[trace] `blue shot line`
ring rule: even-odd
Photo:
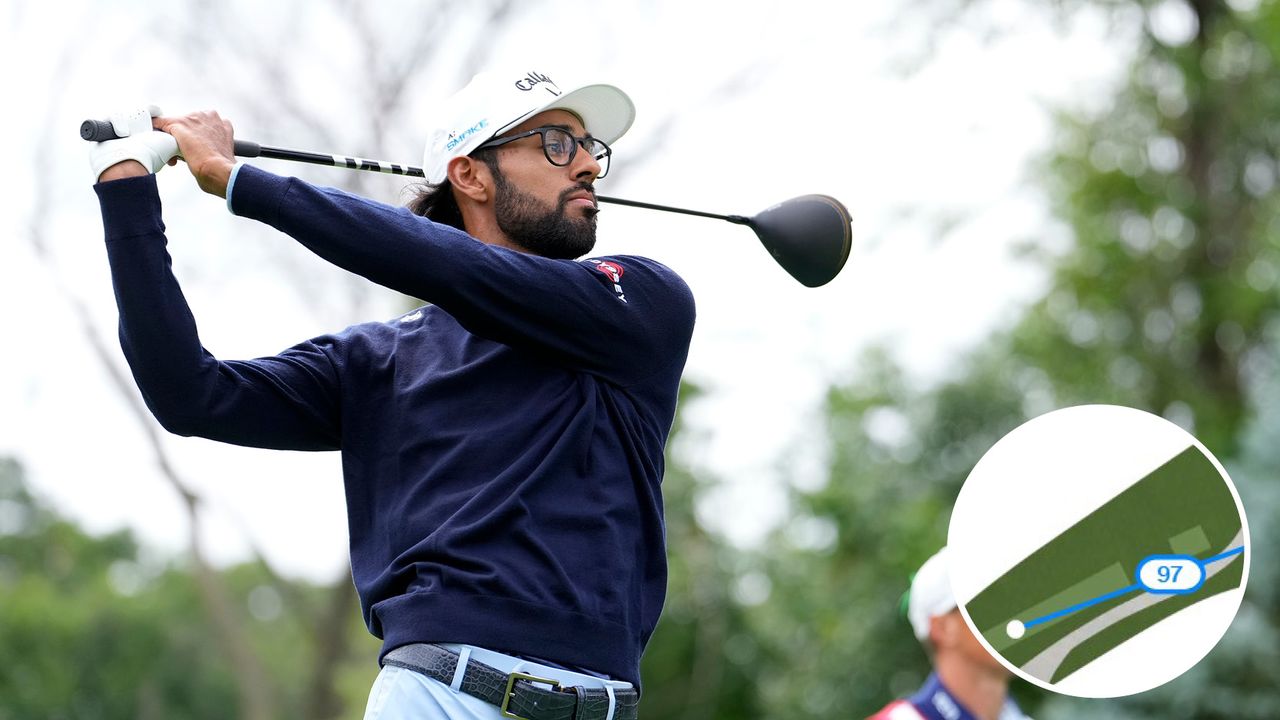
[[[1142,583],[1136,583],[1127,587],[1119,589],[1025,622],[1023,626],[1027,629],[1082,610],[1108,600],[1114,599],[1143,588]],[[1201,567],[1227,558],[1243,552],[1245,546],[1241,545],[1204,560],[1197,560]]]
[[[1136,583],[1127,587],[1096,597],[1029,621],[1024,623],[1024,628],[1029,629],[1035,626],[1087,608],[1102,602],[1122,596],[1140,588],[1140,584]]]
[[[1242,545],[1206,559],[1199,561],[1202,566],[1212,563],[1243,552],[1245,547]]]

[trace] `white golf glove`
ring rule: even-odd
[[[95,183],[106,169],[122,161],[134,160],[142,164],[150,173],[155,173],[179,153],[177,142],[171,135],[152,129],[151,118],[160,115],[160,109],[153,105],[148,107],[113,113],[110,119],[114,130],[120,139],[94,143],[90,152],[90,162]]]

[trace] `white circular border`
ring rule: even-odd
[[[1026,681],[1055,692],[1084,697],[1117,697],[1145,691],[1170,681],[1193,667],[1216,645],[1235,617],[1247,583],[1251,558],[1247,518],[1235,486],[1217,458],[1192,435],[1164,418],[1135,409],[1111,405],[1084,405],[1049,412],[1022,424],[995,444],[974,467],[955,501],[948,532],[949,577],[964,619],[981,644],[1009,670]],[[1230,491],[1241,520],[1245,563],[1240,587],[1191,605],[1131,638],[1057,683],[1048,683],[1011,664],[987,642],[969,616],[965,604],[1020,561],[1188,447],[1195,446],[1211,461]]]

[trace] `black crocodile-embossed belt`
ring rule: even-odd
[[[602,688],[587,688],[579,686],[562,686],[560,681],[517,672],[505,673],[471,658],[466,666],[460,687],[460,691],[499,707],[503,717],[521,720],[606,720],[610,704],[608,691]],[[448,685],[452,684],[460,655],[446,648],[430,644],[412,644],[393,649],[383,659],[383,664],[399,667],[414,671]],[[614,720],[637,720],[639,695],[634,688],[614,689]],[[553,689],[539,687],[533,683],[550,684]]]

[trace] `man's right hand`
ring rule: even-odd
[[[230,122],[223,119],[214,111],[200,111],[181,117],[158,117],[153,120],[157,129],[173,136],[181,150],[181,155],[200,187],[207,192],[224,198],[226,194],[226,187],[235,164],[233,128]]]

